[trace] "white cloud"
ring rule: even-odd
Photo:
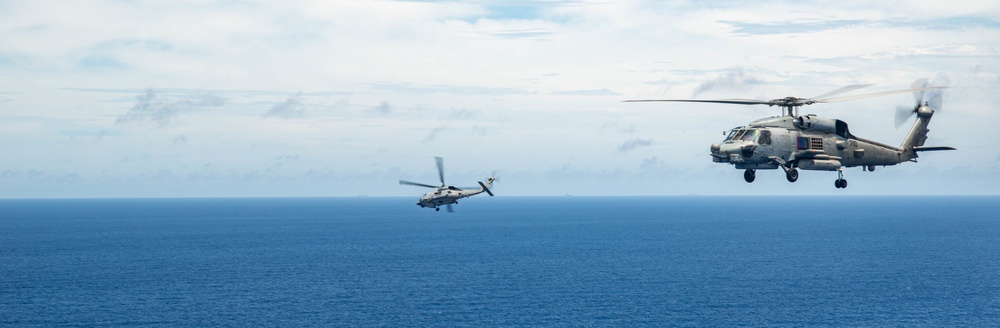
[[[224,106],[224,100],[216,95],[206,93],[196,94],[164,94],[152,89],[147,89],[136,97],[136,102],[127,112],[116,119],[115,123],[122,126],[137,125],[151,125],[159,127],[165,127],[175,121],[182,112],[211,107]]]
[[[632,138],[619,145],[617,149],[620,152],[626,152],[635,149],[639,147],[645,147],[653,144],[653,139],[644,139]]]
[[[290,96],[283,102],[272,106],[264,116],[265,117],[290,118],[299,118],[303,116],[305,111],[303,101],[303,96],[301,92]]]
[[[761,174],[753,186],[743,183],[740,171],[710,161],[708,146],[722,138],[719,132],[777,112],[776,108],[706,104],[622,104],[622,99],[699,97],[769,99],[789,96],[810,97],[850,84],[876,83],[860,93],[905,88],[915,79],[945,73],[953,86],[945,92],[945,109],[933,117],[928,144],[957,146],[960,151],[922,155],[920,163],[907,163],[854,178],[876,180],[893,171],[893,183],[932,169],[937,176],[905,184],[932,193],[997,192],[962,176],[970,171],[996,183],[994,152],[1000,114],[992,107],[1000,101],[1000,4],[988,2],[946,3],[931,1],[885,3],[584,1],[448,1],[136,2],[104,1],[52,4],[29,1],[4,2],[0,15],[0,141],[6,154],[0,173],[0,197],[61,195],[80,196],[151,195],[246,195],[247,190],[267,190],[265,195],[303,195],[410,194],[411,190],[394,188],[394,181],[427,169],[414,163],[438,154],[453,164],[455,183],[474,182],[493,169],[502,169],[506,194],[530,193],[572,180],[574,194],[607,193],[607,185],[636,194],[733,193],[766,187],[799,193],[830,193],[829,176],[804,174],[792,188],[778,175]],[[906,131],[892,130],[894,108],[913,99],[900,95],[844,103],[816,105],[803,110],[847,120],[855,134],[896,145]],[[883,194],[886,189],[868,188],[852,180],[852,190]],[[151,188],[130,189],[132,179],[149,179]],[[825,183],[809,188],[811,176]],[[247,189],[248,182],[272,187]]]

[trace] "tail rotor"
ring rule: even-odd
[[[915,105],[911,107],[905,106],[897,106],[894,120],[896,128],[898,128],[915,116],[920,108],[925,105],[935,111],[941,111],[943,104],[943,93],[942,89],[946,88],[949,83],[948,78],[942,74],[939,74],[929,81],[927,78],[918,79],[911,84],[912,89],[922,89],[913,93]]]

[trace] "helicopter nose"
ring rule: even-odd
[[[724,154],[742,154],[743,150],[747,145],[740,143],[731,143],[729,144],[725,144],[720,146],[718,152]]]
[[[720,145],[717,151],[714,144],[712,148],[714,154],[718,154],[718,158],[725,158],[730,162],[741,162],[753,156],[756,146],[750,143],[725,143],[727,144]]]

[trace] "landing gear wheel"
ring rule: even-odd
[[[435,208],[436,211],[440,211],[440,208],[436,207]]]
[[[838,175],[838,178],[839,179],[835,180],[835,184],[836,188],[846,188],[847,186],[847,180],[843,178],[843,173],[842,169],[837,171]]]
[[[793,168],[789,168],[785,173],[786,173],[786,178],[788,181],[793,183],[797,181],[799,175],[797,169]]]
[[[747,183],[752,183],[755,179],[755,170],[751,169],[747,169],[744,173],[744,178]]]

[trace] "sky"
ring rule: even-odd
[[[0,0],[0,198],[418,196],[427,190],[397,184],[399,179],[438,184],[433,156],[444,157],[446,183],[472,187],[497,171],[496,195],[546,195],[1000,195],[1000,1],[490,1],[84,1],[58,2]],[[787,183],[781,170],[759,171],[755,183],[744,183],[742,170],[710,161],[709,146],[724,139],[723,132],[756,119],[780,114],[779,108],[693,103],[624,103],[629,99],[699,99],[813,97],[847,85],[874,84],[850,94],[906,89],[920,77],[947,85],[943,104],[931,122],[927,146],[955,146],[958,151],[922,153],[917,162],[879,168],[874,172],[846,168],[847,189],[834,188],[835,172],[801,171],[798,183]],[[911,94],[896,95],[804,107],[801,112],[845,120],[855,135],[893,145],[901,142],[910,126],[894,127],[896,106],[914,106]]]

